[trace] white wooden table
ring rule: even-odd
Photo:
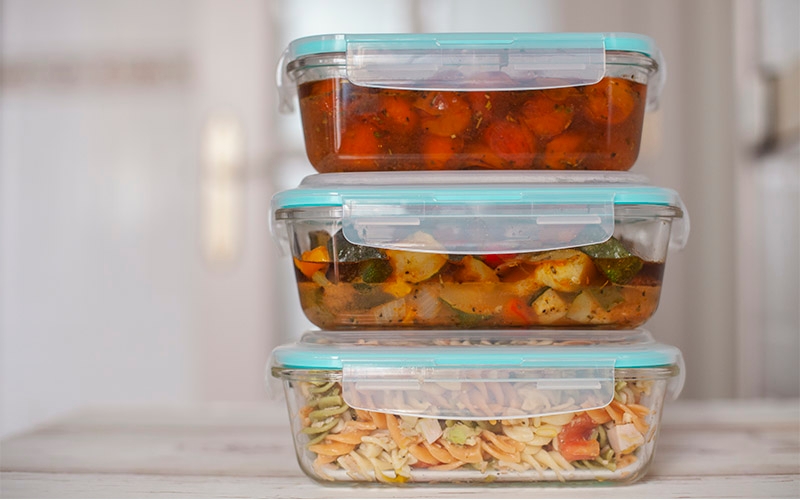
[[[252,406],[91,408],[0,443],[0,493],[4,497],[288,497],[300,498],[423,497],[567,498],[572,497],[800,497],[800,401],[785,401],[676,402],[667,406],[655,460],[649,474],[641,481],[630,486],[589,488],[436,486],[417,489],[370,486],[357,488],[324,486],[307,479],[297,466],[285,408],[281,402]]]

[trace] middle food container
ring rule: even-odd
[[[631,328],[646,322],[657,308],[668,247],[683,247],[689,231],[688,216],[676,191],[650,185],[645,177],[624,172],[469,172],[397,172],[322,174],[307,177],[298,188],[277,193],[273,199],[273,230],[292,254],[302,310],[313,323],[324,329],[389,328],[432,329],[564,327]]]

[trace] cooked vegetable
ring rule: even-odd
[[[555,290],[548,288],[533,302],[532,307],[537,316],[538,322],[544,325],[552,324],[560,320],[566,316],[569,305]]]
[[[364,262],[362,266],[361,277],[364,283],[381,283],[387,280],[392,275],[393,269],[387,260],[372,259]]]
[[[429,253],[399,250],[385,250],[386,253],[397,277],[406,281],[413,283],[417,283],[426,280],[438,272],[448,261],[447,256],[443,254]],[[422,232],[417,232],[409,238],[410,241],[417,243],[423,248],[435,248],[439,245],[432,236]]]
[[[601,325],[614,328],[635,327],[647,320],[656,308],[660,291],[663,263],[644,262],[631,254],[615,239],[599,244],[580,248],[517,254],[453,255],[405,250],[383,250],[349,243],[340,231],[326,239],[321,233],[310,234],[308,239],[321,244],[294,258],[302,307],[313,323],[324,328],[381,327],[484,328],[548,326]],[[441,249],[433,235],[418,231],[405,240],[411,248]]]
[[[596,269],[591,259],[585,254],[576,250],[564,250],[553,260],[548,260],[546,265],[539,265],[534,275],[541,283],[555,290],[563,292],[575,292],[593,283],[596,277]]]
[[[597,268],[613,283],[620,284],[624,284],[630,281],[643,267],[643,260],[632,254],[616,239],[613,237],[603,243],[581,247],[581,251],[592,257]]]

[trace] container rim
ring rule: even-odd
[[[331,382],[337,382],[342,380],[342,369],[317,369],[299,368],[280,366],[271,366],[270,371],[272,377],[294,381],[316,381],[323,380]],[[671,364],[639,368],[614,368],[614,376],[616,380],[659,380],[668,379],[681,374],[681,370],[679,362]]]

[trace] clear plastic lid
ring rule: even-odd
[[[343,234],[353,244],[380,248],[435,253],[445,252],[455,254],[535,252],[603,243],[614,234],[615,219],[628,210],[640,218],[667,218],[673,222],[669,245],[674,248],[684,247],[689,231],[689,220],[683,202],[674,190],[652,186],[645,177],[625,172],[584,172],[554,173],[543,171],[449,171],[445,172],[394,172],[319,174],[306,177],[298,188],[277,193],[272,199],[273,225],[287,221],[320,218],[321,212],[317,208],[327,209],[328,217],[341,217]],[[452,227],[452,231],[437,231],[437,247],[431,248],[413,235],[419,231],[432,233],[443,226]]]
[[[280,347],[273,351],[270,364],[273,376],[291,379],[314,373],[328,372],[340,382],[344,401],[353,408],[420,417],[480,420],[503,418],[524,418],[604,407],[612,401],[617,379],[650,380],[669,379],[669,397],[676,398],[683,386],[683,358],[678,348],[656,343],[644,329],[627,332],[582,332],[583,345],[574,343],[575,338],[538,336],[533,332],[505,331],[465,331],[462,344],[455,343],[452,332],[354,332],[347,339],[339,332],[310,332],[297,343]],[[359,336],[363,341],[352,341]]]
[[[292,73],[300,68],[329,65],[343,66],[348,81],[361,86],[416,90],[525,90],[589,85],[599,82],[606,73],[606,64],[620,64],[608,55],[618,53],[642,56],[656,77],[648,93],[648,107],[656,107],[665,72],[661,53],[651,38],[639,34],[622,33],[428,33],[424,34],[331,34],[300,38],[290,43],[279,62],[278,81],[283,109],[290,108],[295,89]]]

